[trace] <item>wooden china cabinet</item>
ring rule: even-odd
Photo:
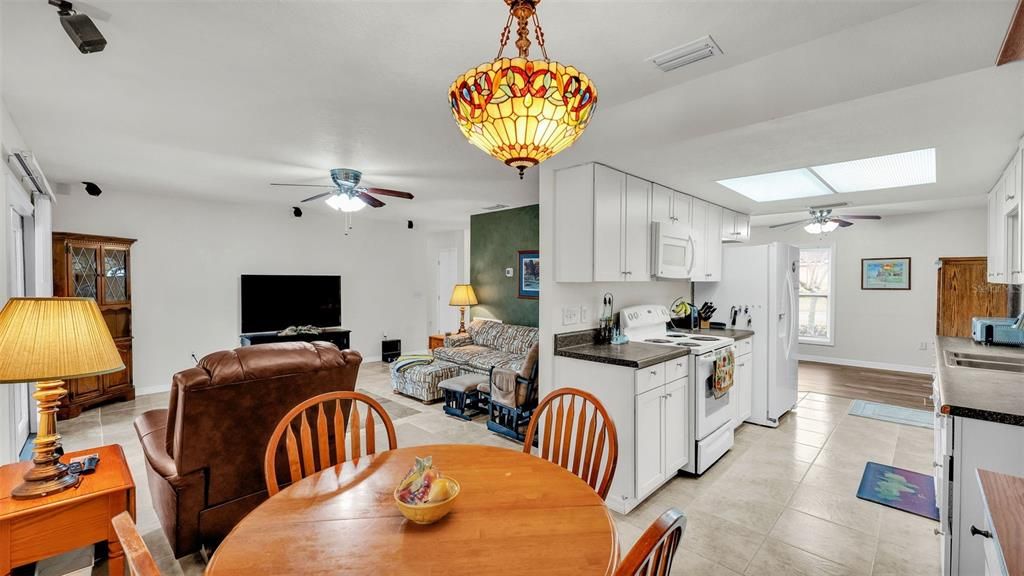
[[[123,238],[60,232],[54,232],[52,238],[54,296],[92,298],[96,300],[125,365],[125,370],[107,375],[66,380],[68,393],[61,402],[58,413],[58,419],[75,418],[86,408],[102,403],[131,400],[135,395],[132,374],[132,321],[130,249],[135,240]]]

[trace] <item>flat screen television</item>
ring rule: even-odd
[[[243,334],[258,332],[280,331],[290,326],[310,325],[322,328],[341,326],[341,276],[323,275],[258,275],[242,274],[241,279],[241,330]]]

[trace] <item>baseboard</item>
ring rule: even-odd
[[[136,387],[135,392],[136,397],[144,395],[160,393],[168,393],[171,389],[169,385],[165,386],[158,386]]]
[[[926,367],[922,366],[898,364],[839,358],[796,354],[798,360],[848,366],[874,369],[901,372],[932,375],[936,372],[933,366]]]

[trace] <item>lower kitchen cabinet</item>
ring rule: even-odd
[[[942,563],[944,576],[973,576],[986,574],[986,537],[977,531],[986,529],[987,513],[977,474],[978,468],[1024,477],[1024,427],[979,419],[944,415],[936,411],[935,440],[935,478],[937,501],[940,512],[940,526],[936,529],[943,534]]]
[[[615,424],[618,437],[618,459],[616,471],[606,502],[609,508],[623,514],[628,513],[659,487],[676,475],[679,469],[689,462],[692,437],[691,407],[687,360],[666,362],[638,369],[555,356],[554,379],[561,386],[573,386],[591,393],[602,403]]]

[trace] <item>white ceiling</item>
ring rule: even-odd
[[[367,184],[413,191],[416,201],[390,200],[386,208],[360,212],[360,217],[428,220],[441,227],[459,226],[486,204],[530,204],[538,198],[535,169],[523,180],[464,141],[447,111],[446,90],[454,76],[494,55],[506,12],[501,0],[462,2],[232,2],[95,1],[79,7],[94,15],[109,44],[104,53],[82,56],[61,29],[53,10],[40,0],[3,3],[3,96],[17,126],[53,182],[97,181],[110,195],[147,193],[295,204],[308,190],[269,188],[268,182],[326,183],[330,167],[361,168]],[[758,206],[713,182],[718,179],[934,146],[938,149],[939,183],[910,189],[843,195],[859,205],[925,201],[984,194],[1024,130],[1024,66],[991,67],[1014,5],[1013,0],[908,2],[862,1],[795,2],[791,1],[582,2],[545,0],[539,12],[552,58],[580,67],[599,88],[599,111],[579,144],[551,162],[601,160],[731,207],[762,213],[790,211],[804,203]],[[726,54],[668,74],[656,70],[646,58],[707,34],[712,34]]]

